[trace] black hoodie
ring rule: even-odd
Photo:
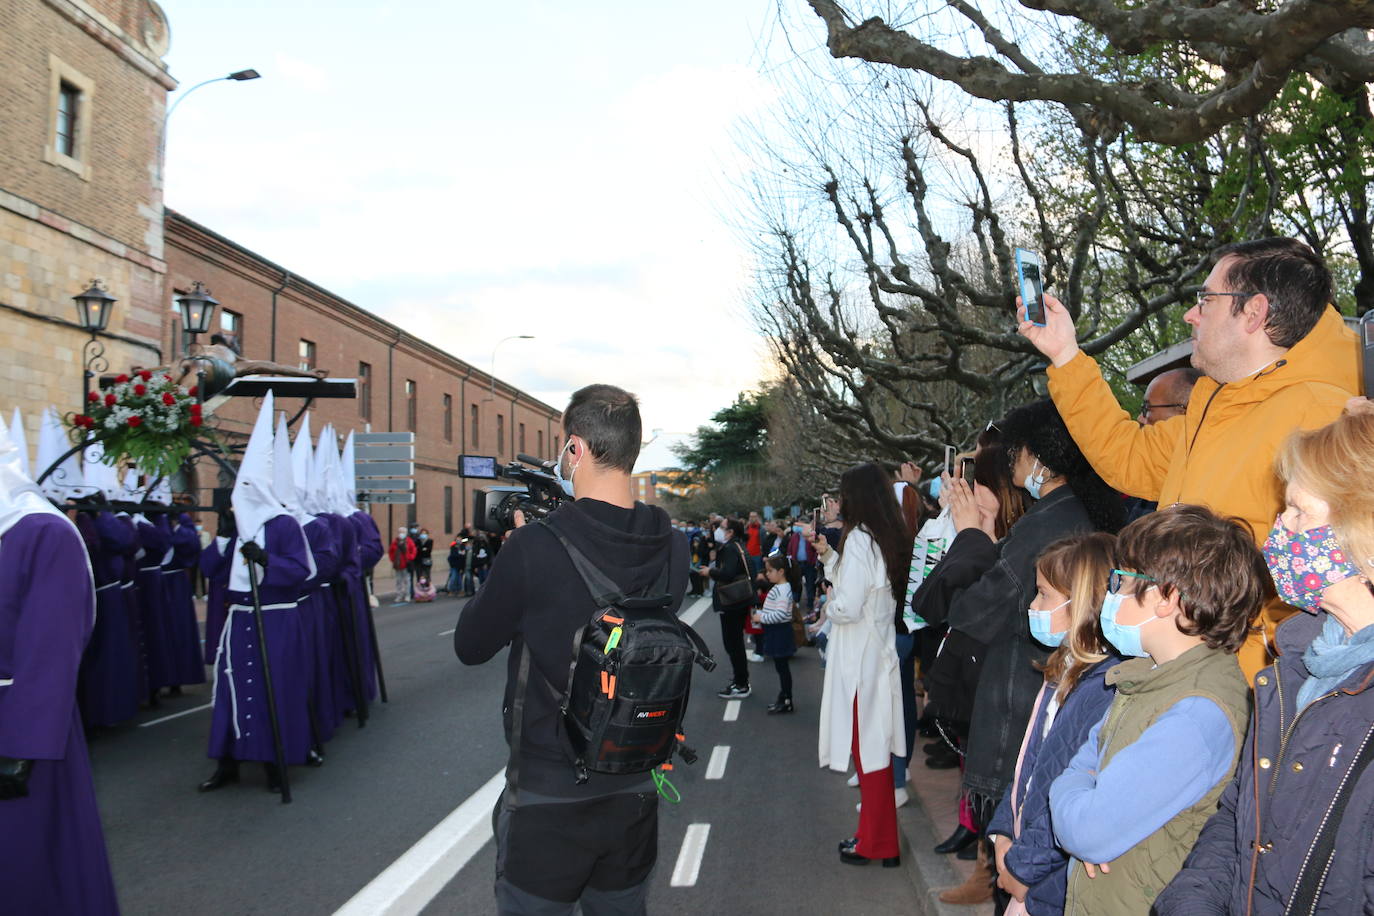
[[[520,788],[540,795],[577,798],[641,790],[648,774],[617,776],[594,773],[585,785],[575,785],[574,768],[558,738],[558,703],[567,684],[574,636],[598,609],[554,534],[541,525],[528,525],[515,531],[500,552],[481,591],[464,608],[454,634],[455,653],[464,664],[482,664],[511,644],[502,714],[508,743],[510,739],[510,710],[516,681],[522,640],[528,644],[532,660],[525,706],[519,777]],[[673,530],[664,510],[637,502],[630,510],[593,499],[579,499],[554,513],[561,532],[628,595],[650,592],[667,563],[673,612],[678,613],[687,587],[688,549],[684,535]]]

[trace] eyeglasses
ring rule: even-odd
[[[1207,300],[1212,297],[1226,297],[1244,300],[1258,294],[1255,292],[1217,292],[1201,289],[1196,292],[1196,303],[1200,310],[1207,304]]]
[[[1143,401],[1141,413],[1148,413],[1153,410],[1170,409],[1186,409],[1188,405],[1184,403],[1155,404],[1148,401]]]
[[[1109,577],[1108,590],[1109,594],[1119,594],[1123,584],[1128,578],[1153,583],[1157,581],[1154,577],[1141,573],[1117,569],[1113,569]]]

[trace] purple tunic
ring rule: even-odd
[[[309,671],[311,700],[320,741],[329,741],[343,714],[336,707],[332,647],[334,624],[337,614],[333,604],[332,587],[327,584],[335,578],[339,565],[336,540],[327,519],[315,518],[303,526],[317,570],[316,577],[308,582],[299,603],[309,644]]]
[[[207,584],[205,635],[205,656],[212,664],[227,614],[227,595],[232,556],[237,544],[236,538],[229,539],[225,549],[221,551],[218,537],[202,550],[199,560],[200,568]]]
[[[370,624],[371,610],[366,578],[385,554],[386,550],[375,522],[369,514],[360,510],[347,517],[356,537],[356,565],[346,571],[346,579],[353,601],[367,666],[365,682],[369,702],[376,698],[375,658],[379,648],[373,643]]]
[[[108,511],[96,514],[80,513],[76,521],[87,547],[95,579],[96,621],[83,658],[79,682],[79,703],[86,726],[112,726],[135,717],[139,707],[139,673],[140,661],[135,628],[127,598],[132,592],[121,587],[125,577],[126,554],[133,549],[134,534]]]
[[[201,548],[198,534],[188,515],[183,514],[171,534],[172,559],[161,568],[167,605],[172,669],[176,685],[200,684],[205,682],[205,665],[202,652],[191,577],[191,571],[197,564]]]
[[[368,624],[365,587],[362,583],[360,557],[363,553],[356,524],[349,518],[332,514],[328,516],[340,540],[341,562],[335,587],[340,589],[340,596],[350,617],[348,618],[356,647],[358,669],[361,675],[365,701],[370,702],[376,699],[375,655]],[[346,710],[353,710],[355,705],[351,687],[345,690]]]
[[[52,515],[34,514],[20,519],[0,540],[0,708],[0,755],[34,761],[26,797],[0,802],[0,906],[6,913],[117,914],[118,910],[76,698],[78,667],[93,624],[94,601],[81,539],[68,523]]]
[[[135,525],[143,554],[137,561],[136,580],[149,695],[160,689],[178,684],[174,661],[171,619],[162,572],[162,561],[171,548],[171,533],[164,517],[154,522],[139,521]]]
[[[312,744],[309,714],[309,685],[307,673],[307,643],[297,601],[309,575],[305,538],[297,521],[289,516],[279,516],[267,521],[263,546],[268,555],[268,568],[261,572],[259,592],[272,681],[287,764],[303,764]],[[217,650],[213,713],[207,753],[213,759],[229,757],[242,761],[275,761],[275,752],[251,592],[227,591],[229,614]]]

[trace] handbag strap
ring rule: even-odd
[[[1374,759],[1374,726],[1367,732],[1356,757],[1344,776],[1329,806],[1295,883],[1294,892],[1284,913],[1314,913],[1329,872],[1330,862],[1334,854],[1337,835],[1347,806],[1364,771]]]

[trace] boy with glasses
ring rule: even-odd
[[[1118,568],[1112,572],[1101,614],[1102,634],[1129,660],[1108,671],[1106,683],[1118,691],[1107,714],[1049,790],[1056,840],[1072,856],[1065,913],[1143,913],[1176,874],[1233,774],[1248,720],[1249,693],[1235,655],[1269,591],[1266,565],[1247,530],[1198,506],[1172,506],[1127,525],[1118,540]]]

